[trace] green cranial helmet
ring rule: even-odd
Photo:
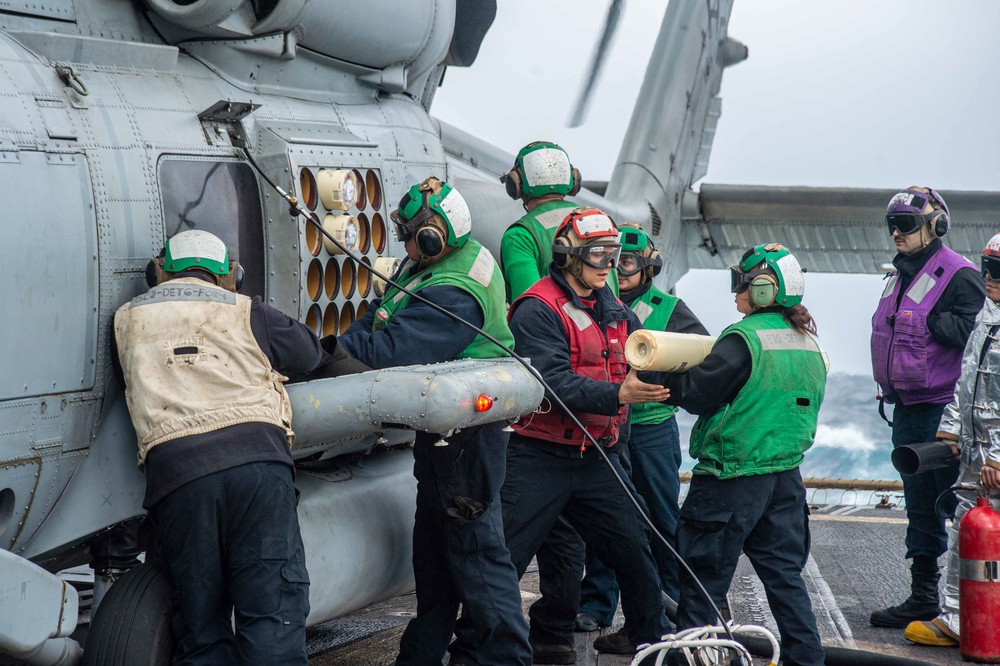
[[[662,256],[656,249],[652,241],[638,222],[625,222],[620,225],[622,250],[622,257],[618,267],[619,274],[627,277],[644,270],[644,281],[650,280],[661,272],[664,262]]]
[[[756,278],[770,275],[774,277],[777,283],[777,289],[773,296],[773,304],[785,307],[793,307],[801,303],[804,292],[804,272],[796,259],[787,248],[777,243],[759,244],[745,253],[733,272],[734,285],[738,282],[753,285]]]
[[[197,230],[192,230],[178,233],[166,241],[163,263],[163,270],[170,273],[176,273],[193,268],[202,269],[219,276],[228,275],[230,271],[228,248],[223,241],[213,234],[205,231]]]
[[[542,141],[530,144],[521,149],[515,160],[515,167],[523,177],[521,188],[525,195],[533,198],[549,194],[572,195],[580,190],[579,172],[573,168],[565,150],[557,144]]]
[[[449,184],[431,176],[419,184],[412,186],[402,198],[396,211],[392,212],[391,216],[395,224],[400,240],[405,240],[421,227],[427,225],[435,215],[440,216],[447,227],[447,245],[454,247],[462,247],[471,235],[471,213],[467,203],[460,193]]]

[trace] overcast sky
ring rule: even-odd
[[[903,188],[914,183],[940,190],[1000,190],[1000,79],[996,69],[1000,62],[1000,2],[993,0],[958,0],[953,2],[841,0],[833,4],[782,0],[736,0],[728,34],[749,46],[749,60],[727,69],[722,82],[722,114],[705,183]],[[533,139],[553,140],[564,146],[586,179],[608,179],[613,167],[667,3],[630,0],[583,127],[570,130],[565,125],[607,10],[606,0],[499,0],[497,18],[472,69],[451,68],[434,102],[432,114],[513,153]],[[830,355],[833,371],[870,375],[868,344],[871,317],[882,289],[881,275],[808,275],[805,304],[818,320],[821,340]],[[714,334],[739,317],[728,291],[729,276],[724,271],[691,271],[676,290]]]

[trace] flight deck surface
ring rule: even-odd
[[[908,594],[908,562],[904,561],[905,514],[902,510],[867,506],[824,505],[813,508],[811,520],[812,550],[804,575],[811,595],[824,645],[859,649],[915,659],[941,666],[964,663],[956,648],[919,647],[904,640],[902,629],[873,628],[867,620],[871,611],[902,601]],[[417,609],[413,594],[396,598],[311,628],[308,633],[311,666],[378,666],[392,664],[405,623]],[[730,591],[730,604],[736,621],[763,624],[777,634],[762,587],[747,560],[742,557]],[[576,634],[577,665],[624,666],[630,663],[630,657],[598,654],[591,645],[599,632]],[[538,597],[537,573],[532,565],[520,584],[525,608]],[[613,631],[624,621],[619,610]],[[765,665],[765,658],[754,662]]]

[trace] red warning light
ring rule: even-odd
[[[484,412],[489,410],[493,405],[493,400],[491,397],[484,394],[480,394],[476,397],[475,404],[475,408],[477,412]]]

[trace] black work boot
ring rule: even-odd
[[[873,612],[870,617],[870,623],[875,627],[904,628],[912,621],[933,619],[940,613],[940,606],[938,588],[939,572],[936,558],[928,557],[914,557],[911,566],[911,595],[902,604]]]

